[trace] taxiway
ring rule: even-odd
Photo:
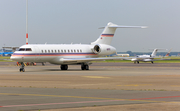
[[[18,72],[18,66],[14,66],[14,63],[8,64],[2,63],[0,66],[0,110],[6,111],[17,110],[47,110],[54,109],[51,111],[62,110],[66,111],[71,110],[104,110],[102,109],[111,110],[115,110],[119,109],[128,110],[163,110],[180,110],[179,104],[180,98],[180,64],[176,63],[158,63],[154,64],[146,63],[139,64],[127,63],[95,63],[91,65],[89,71],[84,71],[80,70],[80,66],[69,66],[69,70],[65,71],[60,70],[59,66],[47,64],[44,66],[39,65],[37,66],[26,66],[26,72]]]

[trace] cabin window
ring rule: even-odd
[[[48,53],[50,53],[50,50],[48,50]]]
[[[76,52],[76,50],[73,51]]]
[[[79,51],[82,52],[82,50]]]
[[[53,50],[50,51],[53,53]]]
[[[55,52],[56,54],[56,49]]]
[[[79,50],[76,51],[79,53]]]
[[[60,53],[60,50],[58,50],[58,53]]]
[[[45,49],[45,54],[47,52]]]
[[[63,51],[66,53],[66,50]]]
[[[68,54],[70,52],[68,49]]]
[[[42,52],[43,54],[43,50],[41,50]]]
[[[60,51],[63,53],[63,50]]]
[[[73,53],[73,50],[70,51]]]

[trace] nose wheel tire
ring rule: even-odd
[[[21,64],[20,67],[19,71],[21,72],[25,72],[24,66],[25,66],[23,62],[19,63]]]
[[[20,68],[19,72],[20,71],[21,72],[25,72],[25,69],[24,68]]]

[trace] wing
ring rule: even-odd
[[[62,61],[64,63],[80,63],[84,62],[97,61],[110,60],[130,60],[135,57],[104,57],[102,58],[61,58],[60,61]]]
[[[173,60],[171,59],[153,59],[153,61],[157,61],[164,60]]]

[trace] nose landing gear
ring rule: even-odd
[[[19,71],[21,72],[25,72],[24,66],[25,66],[23,62],[19,63],[21,64],[20,67]]]

